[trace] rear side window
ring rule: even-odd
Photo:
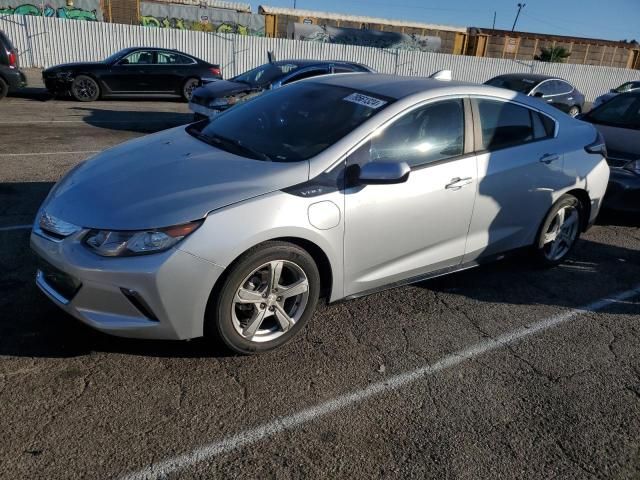
[[[550,118],[545,115],[539,113],[532,110],[530,110],[531,119],[534,131],[534,137],[536,140],[541,139],[553,137],[555,132],[555,122]]]
[[[157,52],[157,63],[163,65],[169,64],[170,65],[185,65],[193,63],[192,59],[186,56],[178,54],[167,52]]]
[[[482,135],[482,150],[497,150],[530,142],[536,139],[532,117],[530,109],[512,103],[483,99],[477,99]]]

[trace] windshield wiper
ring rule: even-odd
[[[250,156],[259,159],[267,161],[272,161],[272,158],[268,155],[243,144],[241,141],[235,139],[229,138],[215,134],[213,136],[209,136],[201,134],[207,138],[212,142],[217,145],[223,146],[223,148],[227,149],[231,148],[249,155]]]

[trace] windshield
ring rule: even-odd
[[[587,114],[587,119],[593,123],[632,129],[640,129],[640,95],[631,94],[615,96],[614,98]]]
[[[240,104],[208,121],[189,125],[187,132],[201,140],[233,153],[250,158],[283,162],[294,162],[309,159],[335,143],[391,103],[392,99],[372,94],[357,92],[350,88],[306,82],[302,82],[268,92],[244,104]]]
[[[536,81],[524,78],[499,77],[495,77],[486,82],[484,84],[496,87],[503,88],[523,93],[528,94],[536,84]]]
[[[235,77],[231,79],[234,81],[244,83],[254,86],[260,86],[268,84],[280,77],[293,71],[301,67],[294,63],[270,63],[258,67]]]
[[[615,89],[614,88],[614,92],[619,93],[623,93],[627,92],[631,90],[640,88],[640,82],[628,82],[623,84]]]
[[[114,62],[124,55],[125,54],[131,50],[129,49],[123,49],[106,58],[103,62],[109,64]]]

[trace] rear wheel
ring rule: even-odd
[[[84,75],[79,75],[72,81],[71,92],[73,97],[77,100],[83,102],[89,102],[97,100],[100,95],[100,88],[97,82],[91,77]]]
[[[8,93],[8,85],[3,78],[0,78],[0,99],[3,99]]]
[[[581,203],[576,197],[567,194],[562,196],[550,210],[540,230],[537,241],[534,247],[539,263],[543,266],[554,266],[562,262],[574,247],[579,237],[582,223],[583,208]]]
[[[199,86],[200,82],[200,80],[196,78],[189,78],[185,83],[183,87],[183,97],[186,101],[190,101],[193,91]]]
[[[568,113],[570,116],[575,118],[575,117],[581,113],[581,111],[579,107],[577,106],[573,106],[569,109]]]
[[[268,242],[248,252],[232,265],[215,301],[215,308],[205,326],[207,333],[217,335],[227,347],[238,353],[245,354],[252,354],[264,352],[277,348],[290,340],[300,331],[313,315],[318,300],[320,289],[320,278],[318,269],[312,257],[304,250],[296,245],[284,242]]]

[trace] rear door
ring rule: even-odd
[[[478,165],[477,197],[471,222],[464,261],[466,262],[521,247],[532,243],[544,217],[554,201],[554,193],[568,184],[574,184],[576,180],[565,175],[563,171],[563,152],[559,141],[555,138],[556,122],[551,117],[518,103],[492,98],[472,98],[476,123],[476,145]]]
[[[352,295],[423,275],[429,272],[459,265],[462,259],[476,192],[476,158],[470,151],[471,125],[465,114],[465,102],[461,97],[434,101],[407,112],[373,135],[347,159],[347,169],[354,170],[369,162],[407,162],[412,169],[405,183],[386,185],[347,185],[345,192],[344,277],[346,295]]]
[[[181,94],[184,83],[189,76],[193,74],[192,70],[196,63],[192,58],[174,52],[162,51],[157,51],[156,56],[156,64],[152,68],[153,83],[159,91],[170,93],[177,93]]]

